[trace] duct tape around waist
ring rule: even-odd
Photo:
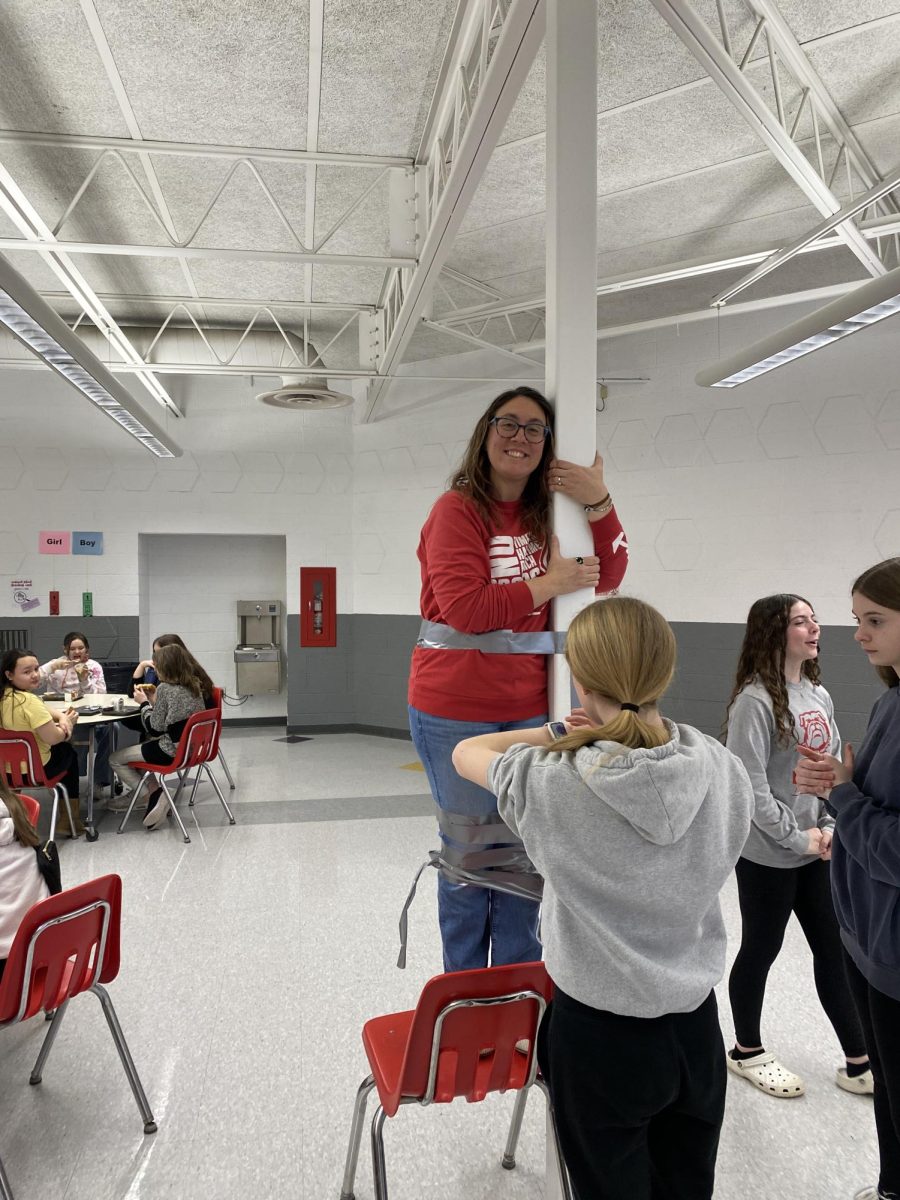
[[[405,968],[408,936],[408,911],[415,897],[421,874],[429,867],[434,867],[450,882],[492,889],[537,902],[541,901],[543,880],[527,856],[521,841],[505,824],[499,814],[469,815],[448,812],[436,806],[442,849],[430,851],[428,858],[417,871],[402,909],[399,922],[400,944],[397,967]]]
[[[529,654],[550,655],[563,652],[565,637],[563,632],[546,631],[540,632],[514,632],[510,630],[498,630],[477,634],[462,633],[449,625],[423,620],[420,629],[416,644],[419,648],[454,650],[474,650],[490,654]]]

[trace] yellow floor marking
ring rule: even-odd
[[[424,767],[421,762],[417,761],[415,762],[401,765],[399,769],[414,771],[424,771]]]

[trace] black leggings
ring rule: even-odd
[[[557,989],[539,1030],[538,1058],[551,1095],[564,1158],[578,1200],[709,1200],[713,1194],[716,1156],[725,1103],[726,1075],[723,1045],[713,992],[694,1012],[669,1014],[650,1019],[618,1015],[586,1006]]]
[[[741,858],[736,867],[742,926],[741,946],[729,978],[729,993],[737,1043],[750,1049],[763,1044],[760,1027],[767,975],[780,950],[791,912],[796,916],[813,955],[814,980],[820,1002],[834,1029],[846,1057],[863,1057],[866,1051],[862,1028],[847,985],[843,964],[843,951],[831,896],[829,863],[820,860],[793,868],[778,868],[759,865]]]
[[[880,1160],[879,1192],[887,1196],[900,1196],[900,1000],[891,998],[868,983],[845,951],[845,964],[848,983],[861,1019],[866,1042],[869,1048],[871,1070],[875,1081],[874,1110]]]
[[[73,746],[68,742],[61,742],[53,745],[50,749],[50,755],[48,760],[44,765],[45,774],[49,779],[64,773],[64,777],[61,781],[66,788],[69,797],[76,801],[79,797],[79,770],[77,754]]]

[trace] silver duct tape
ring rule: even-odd
[[[457,650],[474,650],[490,654],[527,654],[550,655],[563,652],[566,633],[553,631],[516,633],[510,630],[498,630],[477,634],[465,634],[445,624],[423,620],[416,643],[417,647],[432,649]]]
[[[401,912],[399,922],[400,945],[397,962],[398,968],[404,969],[406,965],[408,934],[408,912],[416,893],[420,877],[427,868],[433,867],[441,872],[450,882],[488,888],[539,903],[542,897],[543,878],[535,873],[523,873],[496,869],[486,870],[480,873],[447,863],[439,851],[430,851],[428,860],[422,863],[415,876]]]

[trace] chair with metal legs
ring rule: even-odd
[[[142,777],[123,816],[117,832],[121,834],[138,800],[144,791],[148,778],[156,776],[171,805],[171,811],[180,829],[185,843],[189,843],[190,839],[176,804],[184,788],[191,770],[197,768],[188,805],[193,806],[202,771],[205,771],[225,811],[231,825],[235,825],[235,818],[209,766],[216,738],[217,721],[215,708],[193,714],[186,722],[172,762],[166,765],[141,761],[128,762],[130,767],[142,773]],[[179,778],[174,795],[170,792],[166,779],[173,774]]]
[[[363,1043],[372,1073],[361,1083],[356,1097],[340,1200],[354,1200],[354,1184],[368,1096],[376,1088],[379,1101],[371,1122],[371,1145],[376,1199],[389,1200],[382,1129],[387,1118],[395,1116],[401,1105],[446,1103],[462,1095],[470,1102],[483,1100],[489,1093],[518,1090],[502,1165],[509,1170],[515,1166],[515,1153],[528,1093],[534,1083],[544,1092],[553,1119],[547,1087],[537,1073],[536,1046],[537,1030],[553,989],[543,963],[537,962],[450,973],[434,977],[425,985],[415,1010],[372,1018],[363,1028]],[[565,1200],[571,1200],[570,1187],[557,1142],[561,1192]]]
[[[53,795],[51,828],[56,829],[58,803],[62,799],[68,813],[70,834],[73,839],[77,836],[71,800],[63,783],[65,772],[51,778],[46,775],[35,736],[31,731],[5,730],[0,728],[0,778],[5,778],[12,789],[17,792],[24,788],[34,787],[50,790]]]
[[[222,726],[222,713],[223,689],[219,687],[213,687],[213,707],[218,711],[218,727],[212,758],[218,760],[227,778],[230,790],[235,790],[236,786],[220,746],[220,741]]]
[[[33,906],[24,917],[13,941],[0,986],[0,1027],[16,1024],[44,1012],[55,1011],[30,1077],[30,1084],[40,1084],[42,1073],[71,999],[83,992],[92,991],[98,997],[143,1122],[144,1134],[155,1133],[157,1126],[110,997],[103,984],[111,982],[118,975],[120,959],[121,879],[112,873],[68,889]],[[0,1163],[0,1198],[14,1200],[10,1183]]]

